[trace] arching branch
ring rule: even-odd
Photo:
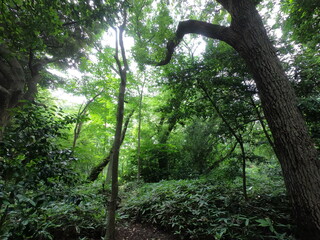
[[[217,39],[229,43],[233,42],[234,37],[234,33],[231,28],[222,26],[201,21],[195,20],[186,20],[188,21],[183,21],[179,23],[178,27],[175,34],[175,38],[167,43],[167,52],[166,56],[164,60],[157,64],[157,66],[161,66],[165,65],[169,63],[171,59],[175,49],[179,44],[182,40],[185,34],[197,34],[214,39]]]

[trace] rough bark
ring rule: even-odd
[[[248,0],[218,0],[231,15],[232,21],[230,27],[224,27],[198,21],[194,20],[185,21],[180,23],[176,32],[176,38],[169,42],[167,46],[168,50],[166,59],[158,65],[167,64],[170,60],[175,48],[179,43],[184,35],[190,33],[194,33],[224,41],[233,47],[243,57],[252,73],[258,89],[264,113],[273,136],[276,153],[281,165],[288,194],[292,204],[294,214],[298,228],[298,236],[302,239],[315,240],[320,239],[320,164],[317,151],[310,137],[303,118],[297,107],[297,102],[294,91],[283,69],[272,44],[268,37],[260,17],[252,1]]]
[[[9,109],[15,107],[22,98],[23,97],[24,89],[26,81],[24,71],[22,66],[18,60],[14,55],[5,45],[1,44],[0,47],[0,93],[1,91],[0,98],[0,124],[1,132],[3,131],[9,120]]]
[[[110,161],[112,157],[113,151],[113,146],[112,146],[107,156],[96,166],[92,169],[88,177],[88,180],[91,181],[95,181],[104,168],[107,166]],[[129,115],[126,120],[121,134],[121,139],[120,146],[121,146],[124,140],[127,128],[130,121],[130,119],[134,112],[134,109]]]

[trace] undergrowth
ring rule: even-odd
[[[87,237],[98,239],[101,237],[105,227],[105,197],[100,191],[100,187],[91,185],[83,185],[76,188],[69,188],[50,190],[46,188],[40,189],[36,192],[32,191],[26,191],[22,192],[8,200],[2,199],[1,220],[0,239],[4,240],[45,239],[57,239],[61,240],[66,239],[90,239]],[[6,194],[6,192],[1,193]]]
[[[263,188],[251,194],[249,200],[245,201],[242,196],[241,188],[236,185],[222,185],[215,182],[202,179],[204,180],[197,180],[163,181],[158,183],[146,184],[142,187],[131,190],[128,194],[129,197],[123,202],[120,215],[122,219],[138,222],[154,224],[162,228],[173,232],[179,239],[219,239],[223,240],[232,239],[242,240],[277,239],[294,239],[291,235],[292,231],[292,225],[289,214],[288,202],[284,193],[279,191],[275,194],[272,192],[263,191]]]

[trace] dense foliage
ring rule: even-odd
[[[284,175],[275,152],[275,145],[253,76],[238,52],[224,42],[187,36],[177,46],[170,64],[163,67],[153,67],[165,57],[166,39],[174,38],[174,30],[180,20],[195,19],[225,26],[231,24],[231,17],[218,1],[147,1],[133,0],[128,1],[10,0],[0,2],[0,238],[9,240],[36,239],[101,239],[106,229],[107,209],[110,205],[110,172],[114,148],[119,84],[126,74],[127,90],[124,97],[124,120],[119,165],[120,196],[115,203],[119,211],[117,222],[123,224],[140,223],[157,227],[173,235],[173,239],[230,239],[257,240],[261,239],[294,240],[299,230],[293,220],[292,210],[283,180]],[[260,13],[297,97],[297,104],[304,118],[316,149],[320,148],[320,107],[319,2],[312,0],[286,0],[282,1],[253,1]],[[52,98],[59,86],[67,96],[64,102]],[[124,46],[113,44],[120,39],[119,31],[124,34]],[[99,177],[89,181],[93,169]],[[72,103],[75,95],[82,98],[81,102]],[[272,9],[279,9],[277,16],[271,14]]]
[[[76,120],[72,117],[55,108],[38,104],[25,103],[21,108],[14,109],[15,116],[1,143],[0,168],[1,176],[0,181],[1,189],[0,194],[1,216],[1,239],[52,239],[57,234],[64,232],[66,236],[75,234],[80,235],[81,230],[101,227],[104,210],[99,207],[103,202],[103,198],[87,190],[79,192],[75,187],[75,183],[79,183],[79,178],[74,170],[75,159],[70,149],[64,149],[58,141],[66,134],[65,130]],[[101,209],[101,217],[98,216]],[[99,219],[94,223],[95,218]]]
[[[199,180],[162,181],[158,183],[145,185],[130,192],[130,197],[125,201],[121,211],[121,217],[133,221],[155,224],[171,231],[181,239],[221,239],[291,239],[291,230],[288,203],[284,194],[280,191],[274,192],[270,192],[266,189],[260,188],[252,194],[249,201],[244,201],[243,197],[239,194],[242,190],[236,185],[226,185],[222,182],[218,183],[216,181],[207,179]]]

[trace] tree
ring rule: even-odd
[[[319,45],[320,38],[319,34],[320,26],[320,4],[318,1],[308,0],[299,0],[301,1],[293,0],[284,0],[282,6],[283,11],[290,15],[285,22],[285,28],[286,32],[292,34],[293,39],[319,51],[320,46]]]
[[[137,149],[137,166],[138,164],[137,179],[139,180],[141,176],[141,132],[142,114],[143,95],[143,94],[146,78],[144,77],[141,85],[138,89],[139,96],[138,115],[138,124]]]
[[[103,27],[108,23],[112,22],[112,14],[116,12],[115,4],[105,3],[98,1],[90,2],[86,1],[74,2],[75,1],[42,0],[35,2],[30,0],[22,1],[9,0],[0,2],[0,90],[1,94],[0,101],[0,127],[3,131],[9,120],[9,110],[18,105],[20,100],[27,100],[32,101],[37,93],[37,86],[40,82],[47,87],[50,83],[49,79],[45,79],[44,68],[50,63],[60,67],[74,65],[80,57],[85,54],[84,48],[85,48],[97,39]]]
[[[274,139],[276,153],[281,165],[287,190],[293,207],[294,216],[298,225],[299,235],[305,239],[315,240],[320,238],[320,163],[318,157],[318,153],[310,137],[303,118],[297,106],[297,102],[295,94],[277,56],[276,51],[268,37],[260,16],[255,7],[254,1],[248,0],[239,1],[231,0],[217,0],[231,16],[231,22],[230,26],[222,26],[201,21],[193,20],[189,20],[180,22],[176,31],[174,39],[168,42],[166,58],[157,65],[164,65],[169,63],[171,59],[175,48],[181,41],[184,35],[192,33],[223,41],[227,43],[231,46],[242,56],[249,68],[253,76],[258,89],[263,109]]]
[[[114,139],[112,158],[110,164],[111,168],[111,177],[112,181],[111,186],[111,195],[109,204],[108,208],[107,224],[107,228],[105,236],[105,240],[115,240],[115,216],[117,203],[118,193],[118,176],[119,154],[121,144],[122,126],[123,125],[124,109],[125,95],[127,79],[127,73],[129,69],[128,62],[126,56],[123,39],[123,34],[126,26],[127,20],[127,14],[125,8],[123,11],[123,22],[119,28],[119,37],[118,34],[117,28],[115,28],[116,36],[116,52],[114,57],[118,68],[118,73],[120,77],[120,83],[118,99],[116,122],[116,129]],[[122,64],[119,56],[119,45],[120,47],[120,52],[122,59]]]

